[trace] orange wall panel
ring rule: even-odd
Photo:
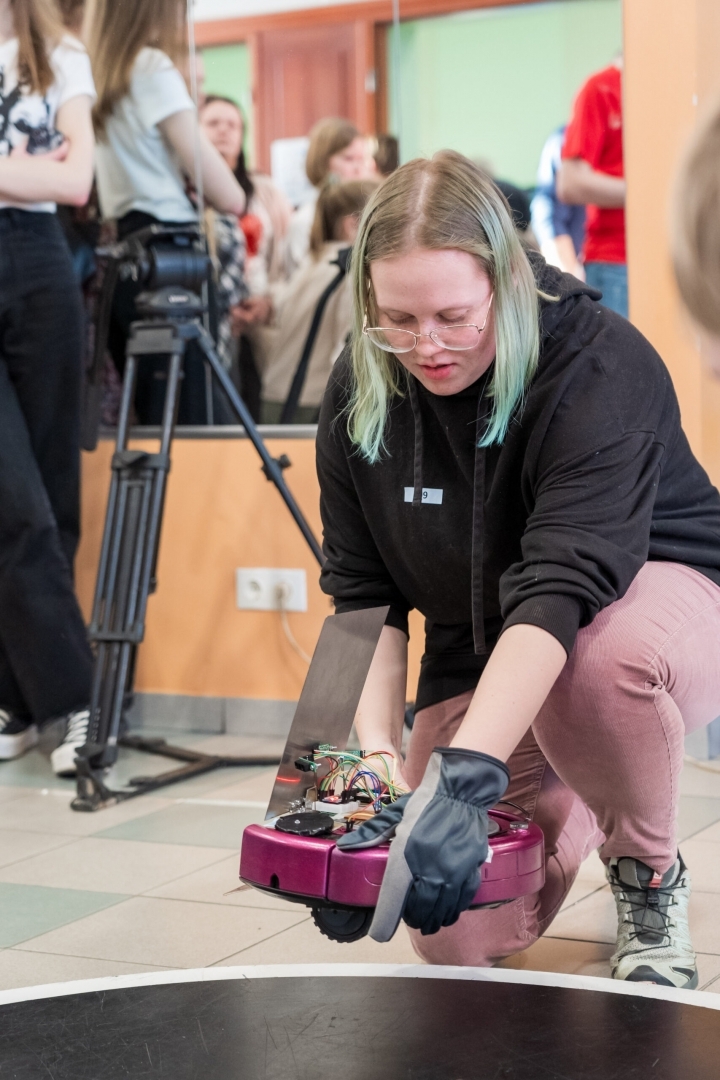
[[[679,4],[674,0],[629,0],[624,9],[625,31],[624,111],[625,163],[628,182],[628,258],[631,319],[659,351],[670,369],[680,400],[684,426],[695,452],[701,451],[701,376],[693,343],[680,311],[670,263],[667,226],[670,186],[678,156],[694,124],[695,71],[693,62],[695,35],[693,3]],[[668,66],[668,49],[671,42],[676,62]]]
[[[139,652],[137,688],[145,691],[199,695],[296,699],[307,668],[284,636],[279,613],[237,611],[235,604],[235,568],[256,566],[305,568],[308,581],[308,612],[287,615],[296,638],[305,651],[311,654],[323,620],[331,611],[329,600],[318,588],[318,566],[278,494],[261,472],[255,451],[247,440],[178,440],[174,443],[158,569],[159,591],[149,599],[146,638]],[[83,542],[78,558],[78,588],[86,613],[90,608],[108,484],[112,444],[105,442],[83,461]],[[286,440],[269,443],[272,455],[287,453],[294,465],[285,475],[317,535],[320,527],[313,440]]]
[[[680,154],[702,108],[720,86],[720,3],[716,0],[624,0],[625,71],[624,76],[624,124],[626,173],[628,181],[627,228],[631,319],[657,348],[670,370],[678,394],[684,425],[692,446],[716,484],[720,482],[720,388],[703,368],[696,337],[680,302],[672,274],[668,230],[672,187]]]
[[[293,700],[298,698],[308,667],[285,637],[279,613],[236,610],[234,571],[239,567],[305,568],[308,582],[308,613],[288,613],[291,630],[306,653],[312,654],[322,623],[332,610],[329,598],[320,591],[318,566],[274,486],[266,481],[251,443],[245,439],[181,440],[174,442],[158,568],[158,590],[149,600],[145,642],[140,647],[136,689],[156,693]],[[83,457],[83,536],[76,564],[78,591],[85,614],[89,619],[104,518],[113,445],[103,441],[96,452]],[[274,457],[286,452],[294,465],[284,475],[316,535],[320,536],[319,491],[315,468],[314,440],[270,440],[267,445]],[[422,619],[413,618],[410,683],[414,695],[422,645]]]

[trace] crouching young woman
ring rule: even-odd
[[[651,346],[629,322],[598,304],[600,294],[522,250],[501,194],[466,158],[445,152],[401,167],[373,197],[362,219],[353,262],[354,338],[332,375],[321,413],[317,448],[326,560],[321,582],[339,612],[385,604],[391,608],[355,719],[363,747],[393,755],[413,792],[340,841],[349,850],[379,842],[397,831],[372,932],[386,940],[404,917],[419,955],[432,963],[486,965],[527,948],[550,927],[584,859],[598,848],[618,907],[618,939],[611,965],[614,978],[684,987],[698,985],[687,915],[691,878],[677,847],[676,820],[684,735],[720,715],[720,497],[688,447],[669,373]],[[468,911],[487,850],[487,810],[502,798],[518,803],[545,832],[546,884],[539,893],[492,910]],[[400,761],[407,661],[407,615],[416,607],[426,618],[426,640],[407,761]]]

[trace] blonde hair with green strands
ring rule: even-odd
[[[369,270],[373,262],[406,254],[414,250],[460,250],[475,256],[492,284],[496,348],[495,369],[489,392],[493,399],[491,416],[480,446],[503,443],[512,416],[523,400],[538,363],[540,341],[538,296],[533,273],[509,214],[504,197],[488,177],[460,153],[442,150],[430,159],[416,159],[397,169],[381,186],[367,206],[361,222],[352,260],[353,319],[352,352],[353,381],[348,410],[348,430],[352,442],[367,461],[375,463],[383,451],[385,425],[392,398],[405,392],[405,370],[395,356],[379,349],[361,332],[365,315],[369,325],[377,325],[377,315]]]

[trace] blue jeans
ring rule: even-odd
[[[54,214],[10,209],[0,210],[0,707],[41,723],[89,703],[93,662],[83,618],[74,593],[72,569],[79,533],[80,402],[84,316],[67,244]]]
[[[622,263],[596,262],[587,262],[585,266],[587,284],[599,290],[603,295],[602,301],[603,305],[628,319],[628,298],[627,265]]]

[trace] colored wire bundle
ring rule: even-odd
[[[348,820],[362,820],[380,811],[385,801],[394,801],[407,790],[396,782],[396,760],[392,757],[392,768],[388,763],[388,755],[378,751],[363,754],[355,751],[326,751],[321,747],[318,752],[330,765],[330,770],[318,783],[319,797],[336,796],[347,802],[354,797],[369,804],[350,816]]]

